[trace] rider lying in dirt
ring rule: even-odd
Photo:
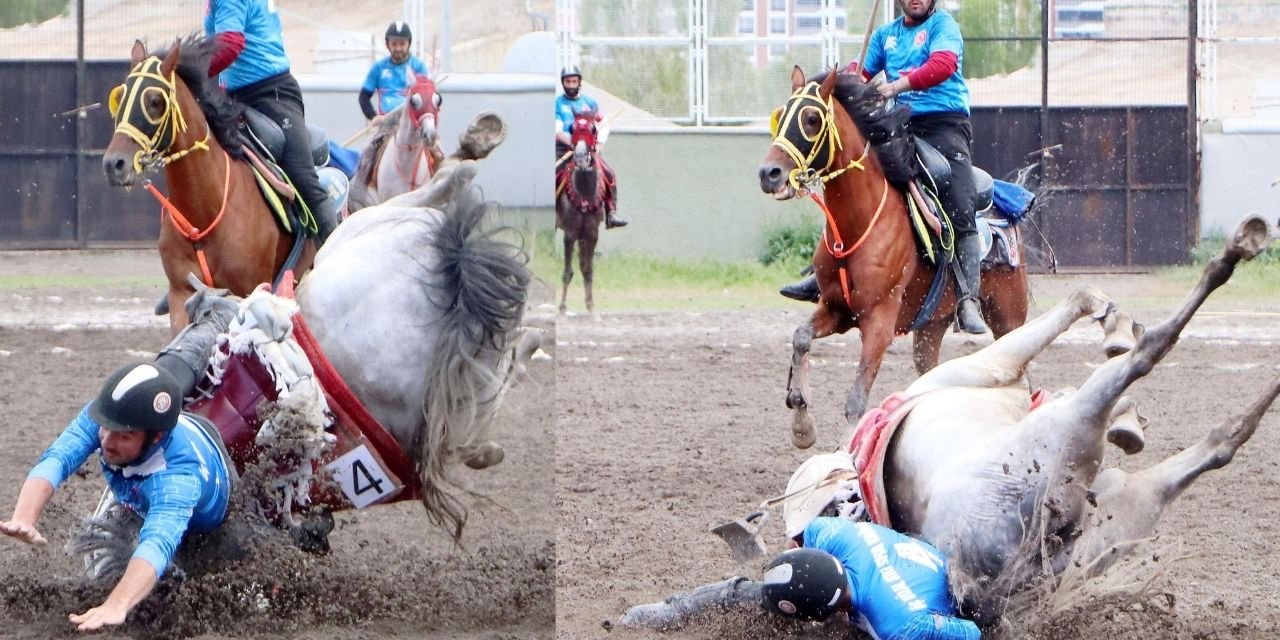
[[[792,544],[802,545],[778,555],[765,568],[761,589],[765,608],[774,613],[806,620],[823,620],[838,612],[846,612],[849,622],[884,640],[943,639],[971,640],[981,636],[975,623],[958,618],[948,582],[946,561],[936,549],[921,541],[871,523],[856,523],[840,518],[820,517],[811,522]]]
[[[669,598],[663,602],[632,607],[621,619],[622,626],[673,629],[712,606],[735,606],[747,609],[761,606],[769,612],[803,620],[824,620],[842,612],[850,623],[883,640],[951,639],[966,640],[981,638],[975,623],[959,618],[947,578],[947,561],[933,546],[878,525],[834,517],[816,517],[789,543],[790,549],[774,558],[765,568],[760,583],[738,577]]]
[[[228,514],[233,474],[215,429],[182,412],[182,389],[176,376],[152,364],[131,364],[117,370],[108,378],[97,398],[86,406],[39,459],[22,486],[12,517],[0,523],[0,533],[38,547],[48,543],[35,524],[57,488],[84,464],[93,452],[99,451],[102,472],[115,499],[144,518],[137,545],[119,581],[102,604],[83,613],[68,616],[81,632],[123,623],[130,611],[150,593],[170,564],[187,531],[209,532],[220,526]]]

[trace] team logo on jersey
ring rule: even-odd
[[[922,45],[926,42],[927,38],[927,33],[921,29],[916,35],[914,39],[914,46],[918,47]]]
[[[892,50],[896,48],[896,36],[890,36],[887,37],[885,45],[885,50]]]

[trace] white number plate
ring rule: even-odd
[[[342,455],[327,465],[346,497],[358,509],[364,508],[396,493],[396,484],[379,464],[364,444]]]

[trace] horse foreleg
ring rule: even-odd
[[[898,304],[888,304],[874,309],[859,319],[859,327],[861,335],[861,350],[855,382],[846,399],[844,413],[847,423],[851,425],[855,424],[865,411],[872,386],[878,374],[885,352],[895,337],[894,331],[898,308]]]
[[[562,294],[559,306],[559,314],[564,315],[567,311],[567,297],[569,285],[573,276],[572,265],[574,240],[566,230],[563,237],[564,249],[564,266],[562,278]]]
[[[601,316],[594,310],[593,291],[593,262],[597,237],[589,233],[579,241],[579,265],[583,279],[585,295],[585,302],[588,313],[592,320],[599,321]]]
[[[1131,474],[1116,468],[1108,469],[1099,475],[1092,487],[1098,504],[1096,524],[1086,528],[1073,553],[1073,559],[1080,565],[1089,566],[1091,572],[1101,571],[1123,554],[1124,547],[1150,536],[1163,512],[1175,499],[1203,473],[1226,466],[1241,446],[1254,434],[1264,415],[1280,393],[1280,377],[1276,377],[1252,405],[1240,414],[1225,420],[1193,446],[1147,469]]]
[[[1087,316],[1103,319],[1114,307],[1104,293],[1093,287],[1082,287],[1072,292],[1066,299],[1038,318],[1010,332],[979,351],[943,363],[923,374],[907,388],[907,394],[915,395],[939,388],[958,386],[987,387],[1007,386],[1022,378],[1030,361],[1080,318]]]
[[[176,290],[171,288],[167,296],[169,307],[169,316],[171,335],[176,335],[189,324],[189,320],[185,305],[188,298],[194,294],[194,290]]]
[[[1199,281],[1184,301],[1183,306],[1169,319],[1157,326],[1146,330],[1126,357],[1113,359],[1095,371],[1082,386],[1077,396],[1076,406],[1082,420],[1091,423],[1102,423],[1101,418],[1129,385],[1150,372],[1154,367],[1171,349],[1194,314],[1213,291],[1227,282],[1239,261],[1252,259],[1270,244],[1268,225],[1261,217],[1248,216],[1239,223],[1222,252],[1206,265]]]
[[[792,343],[793,349],[792,362],[788,376],[788,387],[786,399],[786,406],[794,411],[792,429],[792,442],[795,447],[806,450],[816,442],[816,433],[812,419],[808,413],[807,402],[809,363],[809,354],[813,339],[831,335],[836,325],[831,311],[825,304],[821,303],[808,322],[798,327],[794,333]]]
[[[793,348],[792,360],[788,375],[788,386],[786,398],[786,406],[794,411],[792,427],[792,444],[799,449],[807,449],[816,442],[816,433],[812,419],[808,414],[807,403],[809,361],[808,357],[814,335],[813,320],[796,328],[793,334],[792,344]]]

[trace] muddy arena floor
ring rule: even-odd
[[[617,628],[616,620],[628,607],[738,575],[759,578],[761,564],[735,564],[721,540],[707,532],[712,526],[750,513],[765,498],[781,494],[791,472],[812,453],[835,448],[843,429],[842,406],[856,366],[857,336],[837,336],[814,343],[810,403],[819,433],[819,444],[806,453],[789,445],[790,415],[783,402],[790,354],[790,334],[805,312],[798,304],[795,313],[608,313],[599,325],[580,317],[557,323],[557,498],[559,509],[557,560],[557,636],[564,638],[640,638],[844,637],[820,628],[780,625],[752,615],[714,614],[678,632],[663,634]],[[1280,638],[1280,544],[1271,532],[1280,513],[1280,409],[1274,408],[1227,468],[1204,475],[1167,511],[1158,531],[1161,548],[1179,550],[1177,562],[1166,554],[1144,570],[1155,578],[1147,594],[1135,601],[1087,602],[1053,619],[991,634],[1003,638]],[[1272,311],[1210,313],[1197,317],[1167,359],[1130,391],[1150,420],[1147,450],[1127,460],[1117,449],[1108,454],[1107,464],[1140,469],[1190,445],[1229,412],[1254,399],[1273,375],[1280,350],[1280,316]],[[1051,389],[1078,385],[1104,359],[1098,325],[1080,322],[1032,365],[1033,384]],[[1126,295],[1141,297],[1146,276],[1082,277],[1033,280],[1041,311],[1081,281],[1094,281],[1123,305]],[[898,340],[887,357],[872,395],[875,402],[913,379],[909,340]],[[950,335],[944,343],[944,359],[971,352],[991,340]],[[782,528],[776,515],[765,528],[772,552],[781,549]],[[1154,323],[1171,308],[1135,309],[1137,320]]]
[[[497,435],[509,454],[502,466],[465,477],[481,495],[459,549],[411,503],[340,515],[331,555],[317,558],[269,541],[243,561],[202,573],[167,579],[124,625],[98,638],[547,638],[646,638],[841,637],[828,630],[776,624],[757,616],[713,615],[665,636],[615,627],[625,608],[735,575],[758,576],[759,566],[735,563],[709,527],[753,510],[762,499],[780,492],[792,470],[810,454],[791,448],[783,398],[791,332],[807,309],[737,313],[608,313],[599,324],[579,315],[557,320],[545,307],[550,287],[540,282],[528,323],[547,332],[546,359],[534,360],[531,379],[510,391]],[[1228,467],[1205,475],[1164,515],[1159,543],[1178,552],[1163,556],[1148,593],[1135,600],[1092,602],[1018,633],[996,632],[1002,638],[1280,638],[1280,544],[1270,532],[1278,517],[1280,421],[1274,409]],[[27,469],[114,367],[124,360],[147,356],[166,342],[166,324],[148,313],[160,291],[158,259],[150,252],[0,252],[0,274],[136,274],[136,283],[102,288],[52,286],[0,289],[0,403],[6,436],[0,475],[0,517],[7,517]],[[1150,420],[1147,451],[1130,458],[1111,452],[1108,464],[1145,467],[1191,444],[1230,411],[1253,399],[1272,375],[1280,342],[1280,302],[1264,302],[1242,313],[1211,301],[1162,365],[1130,391]],[[39,551],[0,541],[0,638],[41,638],[74,636],[65,615],[98,604],[106,589],[76,579],[77,561],[61,552],[72,526],[92,509],[103,486],[98,471],[90,464],[58,494],[40,525],[52,544]],[[817,450],[833,448],[842,431],[840,411],[852,374],[858,337],[841,335],[815,344],[811,401],[820,436]],[[1081,322],[1036,361],[1032,382],[1050,389],[1077,385],[1102,359],[1098,327]],[[1147,294],[1145,276],[1089,277],[1034,279],[1039,310],[1082,281],[1095,282],[1122,304]],[[903,387],[912,378],[909,343],[900,339],[886,359],[872,399]],[[991,338],[949,336],[942,355],[949,358],[979,348]],[[1155,322],[1171,309],[1157,305],[1134,309],[1138,321]],[[781,533],[777,518],[766,529],[771,549],[777,549]]]
[[[165,579],[123,626],[96,636],[107,638],[422,638],[520,640],[552,637],[554,630],[554,479],[549,461],[553,459],[554,371],[551,360],[534,360],[529,379],[510,390],[496,432],[508,455],[502,465],[480,472],[463,469],[462,480],[481,497],[467,499],[471,514],[459,548],[444,531],[430,524],[420,503],[409,502],[338,514],[331,554],[321,557],[305,554],[279,540],[263,540],[243,561]],[[160,262],[153,252],[17,252],[0,254],[0,274],[37,276],[106,273],[135,275],[138,284],[94,289],[71,287],[0,290],[0,402],[5,446],[0,456],[0,517],[8,519],[22,480],[45,446],[60,432],[111,370],[129,360],[151,355],[168,341],[167,320],[151,317],[148,310],[161,293]],[[78,561],[62,552],[73,525],[94,509],[104,484],[93,459],[58,492],[39,524],[51,544],[39,550],[0,539],[0,638],[40,639],[75,636],[66,615],[96,606],[108,590],[75,578]],[[529,313],[527,323],[548,332],[545,350],[554,353],[554,317]]]

